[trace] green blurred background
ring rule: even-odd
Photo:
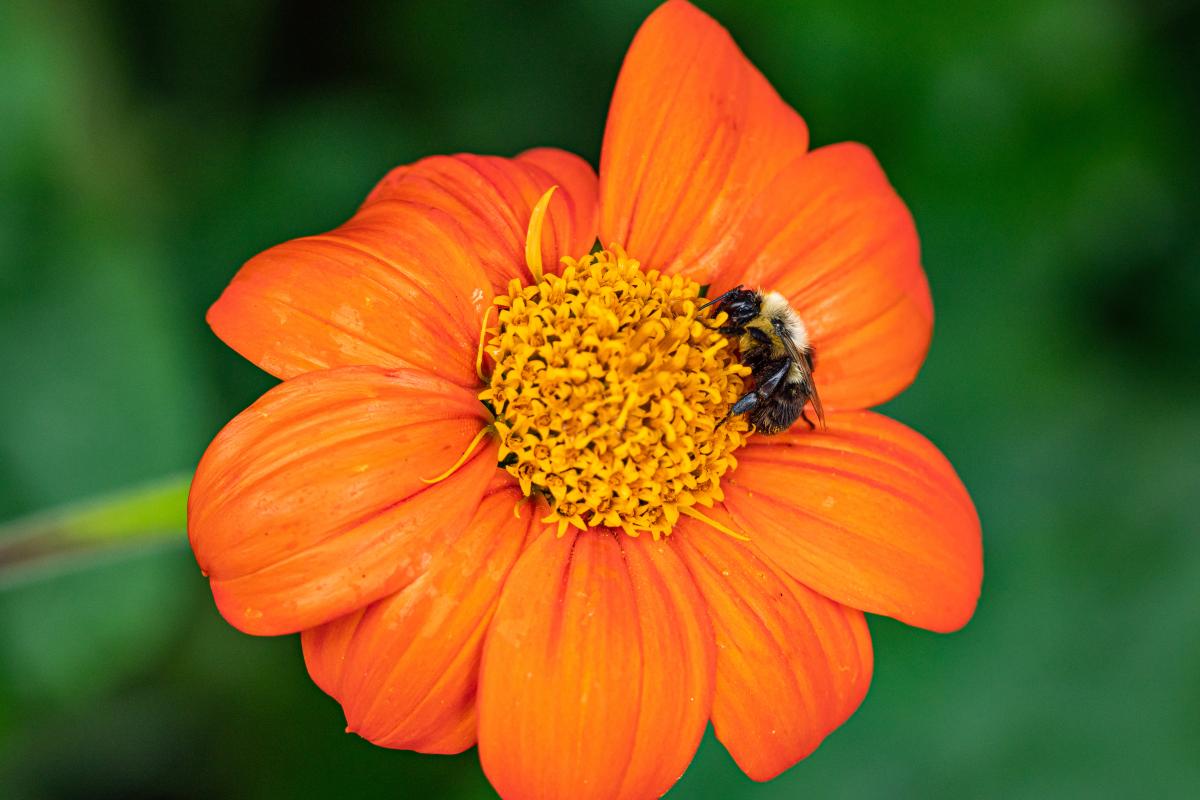
[[[887,409],[940,444],[971,489],[984,523],[987,579],[977,617],[962,633],[942,637],[872,618],[878,665],[865,706],[810,759],[765,786],[747,781],[710,735],[671,798],[1200,796],[1200,207],[1198,7],[1186,2],[754,2],[705,1],[785,97],[807,117],[815,145],[855,139],[872,146],[917,218],[939,319],[929,359],[917,383]],[[273,243],[340,224],[388,168],[429,154],[462,151],[509,154],[534,145],[560,145],[597,160],[609,95],[625,48],[653,2],[347,2],[4,2],[0,7],[0,512],[10,538],[32,528],[26,515],[190,471],[215,431],[273,383],[210,334],[202,314],[243,260]],[[134,525],[168,534],[32,560],[39,545],[9,547],[26,565],[0,570],[0,798],[491,797],[475,756],[427,757],[375,748],[342,732],[341,710],[307,681],[297,640],[243,637],[221,621],[183,540],[181,494],[169,492]]]

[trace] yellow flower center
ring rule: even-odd
[[[704,517],[694,506],[708,506],[721,499],[720,478],[736,464],[732,453],[746,442],[748,424],[739,416],[717,425],[743,391],[743,378],[750,373],[730,351],[729,341],[698,313],[700,286],[692,280],[644,270],[618,246],[577,259],[564,258],[561,275],[541,275],[540,256],[530,286],[514,279],[495,302],[500,316],[485,349],[496,361],[488,386],[478,395],[494,413],[500,465],[516,478],[526,496],[543,495],[552,510],[546,521],[558,523],[560,536],[569,525],[618,527],[634,537],[647,530],[655,537],[669,533],[681,514]]]

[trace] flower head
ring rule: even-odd
[[[748,369],[731,353],[728,340],[699,317],[699,285],[686,278],[642,271],[639,264],[618,248],[563,261],[561,275],[548,274],[526,288],[511,280],[508,295],[496,298],[500,319],[489,349],[496,361],[488,385],[479,395],[494,413],[500,463],[516,480],[525,497],[538,490],[552,509],[547,521],[558,522],[560,535],[567,525],[621,529],[630,534],[665,535],[697,503],[709,506],[720,497],[720,479],[734,463],[732,452],[746,442],[746,423],[719,424],[741,392]]]
[[[808,151],[807,129],[712,19],[679,0],[652,13],[632,43],[614,93],[598,176],[586,162],[561,150],[536,149],[511,159],[465,155],[429,158],[387,174],[348,223],[328,233],[281,244],[248,261],[210,311],[209,324],[231,347],[283,380],[218,434],[197,470],[189,502],[189,537],[223,616],[245,632],[268,635],[301,632],[308,672],[344,709],[349,729],[383,746],[449,754],[478,743],[484,770],[503,797],[654,797],[666,791],[687,767],[708,721],[747,775],[767,780],[807,755],[857,708],[869,685],[873,655],[863,612],[884,614],[930,630],[953,631],[971,618],[982,578],[980,525],[971,501],[948,461],[918,433],[865,409],[897,394],[914,378],[928,346],[933,314],[912,220],[868,149],[847,143]],[[730,407],[761,384],[704,300],[740,284],[783,296],[803,325],[826,414],[824,427],[764,436]]]

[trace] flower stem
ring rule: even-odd
[[[0,588],[56,572],[55,567],[67,564],[79,566],[123,548],[131,548],[165,541],[182,540],[186,526],[186,500],[191,476],[184,473],[97,498],[38,513],[0,526]]]

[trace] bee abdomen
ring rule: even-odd
[[[754,424],[758,432],[768,435],[778,433],[787,429],[800,417],[808,397],[803,384],[798,382],[783,384],[769,398],[752,409],[747,416],[750,422]]]

